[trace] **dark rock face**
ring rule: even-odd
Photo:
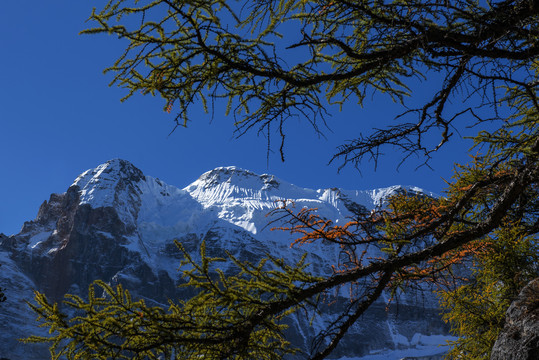
[[[20,268],[24,270],[47,296],[56,301],[60,300],[72,285],[85,289],[92,280],[99,278],[110,278],[113,269],[105,265],[111,262],[120,266],[125,263],[127,250],[121,247],[102,234],[110,234],[121,241],[122,236],[126,235],[125,227],[119,219],[114,209],[110,208],[101,208],[93,209],[88,205],[80,205],[76,187],[71,187],[66,194],[61,195],[53,194],[48,202],[42,204],[34,221],[26,222],[19,234],[2,243],[2,249],[10,251],[13,259]],[[35,244],[30,244],[38,234],[44,234],[43,239]]]
[[[506,323],[495,344],[492,350],[491,356],[491,360],[535,360],[539,359],[539,278],[536,278],[523,288],[518,297],[511,305],[507,311],[506,316]]]

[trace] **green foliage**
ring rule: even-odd
[[[309,1],[264,1],[240,3],[220,0],[174,1],[157,0],[131,6],[129,0],[112,0],[99,12],[94,12],[91,18],[100,25],[82,32],[88,34],[104,32],[112,33],[130,41],[125,53],[108,71],[116,72],[114,82],[129,89],[128,97],[139,91],[145,94],[160,94],[170,107],[176,100],[181,110],[179,115],[187,122],[186,108],[199,99],[206,105],[210,98],[228,98],[228,110],[245,117],[239,122],[249,123],[279,115],[289,116],[293,111],[319,113],[323,110],[320,94],[324,92],[328,102],[341,102],[354,95],[361,104],[365,96],[365,89],[370,87],[389,94],[397,100],[408,94],[407,86],[399,78],[419,72],[408,57],[384,67],[373,66],[372,60],[350,57],[347,51],[383,50],[391,46],[398,31],[382,37],[374,43],[370,36],[374,26],[373,21],[345,13],[338,19],[332,17],[339,9]],[[308,56],[294,63],[286,64],[279,56],[284,33],[292,31],[309,31],[309,38],[328,36],[337,39],[344,33],[349,41],[345,48],[335,49],[336,43],[317,42],[309,45],[291,42],[289,51],[298,46],[307,51]],[[345,75],[355,71],[358,76],[341,76],[343,81],[333,82],[336,72]],[[126,26],[138,17],[142,18],[142,25],[133,27]],[[358,66],[366,68],[361,75],[357,70]],[[318,10],[325,16],[316,16]]]
[[[521,192],[514,206],[506,211],[500,225],[485,237],[472,242],[469,246],[474,250],[460,254],[463,263],[470,266],[467,279],[458,281],[439,293],[441,304],[445,311],[444,320],[450,324],[453,332],[459,339],[452,343],[453,347],[448,355],[449,359],[470,359],[485,360],[490,358],[491,349],[504,325],[506,311],[511,303],[526,284],[539,275],[539,247],[537,235],[539,219],[539,194],[537,184],[533,184]],[[501,184],[509,181],[514,173],[534,159],[533,148],[537,147],[539,116],[538,108],[529,105],[535,98],[535,92],[516,92],[510,88],[507,99],[518,109],[506,128],[498,129],[492,132],[481,131],[473,141],[484,150],[484,155],[476,156],[470,164],[458,167],[455,177],[448,190],[450,196],[467,191],[472,187],[482,183],[490,183],[490,185],[475,193],[463,216],[461,228],[483,221],[488,217],[488,211],[503,195],[505,189]],[[462,263],[457,266],[463,272]]]
[[[196,264],[178,243],[185,257],[183,265],[191,268],[182,272],[188,281],[184,286],[196,289],[198,293],[187,301],[170,301],[167,309],[157,306],[148,306],[144,300],[134,301],[129,292],[120,285],[114,288],[101,281],[96,281],[90,286],[87,301],[77,296],[67,294],[63,308],[57,304],[50,304],[44,294],[36,292],[35,297],[36,304],[29,304],[39,316],[38,320],[49,329],[50,337],[30,336],[25,342],[46,342],[50,344],[51,358],[89,359],[191,359],[200,357],[207,359],[281,359],[283,355],[296,352],[282,334],[285,326],[281,320],[300,308],[308,305],[309,301],[298,303],[281,311],[275,311],[269,315],[263,315],[272,305],[285,299],[293,299],[300,288],[321,280],[306,273],[303,259],[291,268],[278,259],[263,260],[256,265],[241,261],[229,255],[237,270],[235,274],[225,274],[217,265],[226,259],[205,257],[204,243],[201,247],[201,264]],[[68,317],[66,309],[74,315]]]
[[[491,349],[504,325],[506,311],[523,287],[531,280],[539,276],[539,245],[537,241],[539,218],[539,188],[536,182],[520,192],[514,204],[500,216],[499,224],[484,237],[479,237],[439,257],[430,258],[425,265],[418,264],[398,270],[399,276],[395,282],[404,290],[411,285],[411,280],[432,280],[443,289],[438,292],[444,313],[443,317],[459,340],[451,342],[452,347],[447,359],[486,360],[490,358]],[[432,234],[441,243],[447,238],[465,232],[492,219],[492,209],[507,192],[507,184],[514,180],[514,174],[527,165],[536,161],[539,135],[539,107],[532,105],[537,96],[534,91],[516,91],[508,89],[507,104],[518,108],[503,127],[490,132],[482,131],[474,138],[475,146],[482,151],[467,164],[457,165],[453,181],[449,183],[445,196],[436,200],[403,194],[394,197],[388,206],[391,211],[385,215],[383,228],[389,238],[387,250],[394,254],[412,239],[416,228],[423,229],[433,223],[436,229]],[[439,221],[452,213],[450,223]],[[466,204],[460,210],[459,203]],[[536,169],[533,176],[537,178],[538,174]]]
[[[50,343],[53,357],[116,359],[196,358],[273,359],[295,352],[283,335],[284,319],[304,306],[317,305],[317,297],[342,286],[350,286],[350,301],[315,341],[312,359],[325,359],[352,325],[387,288],[404,290],[426,280],[446,286],[453,278],[455,266],[472,261],[473,279],[440,294],[444,305],[452,309],[445,316],[460,337],[451,356],[484,358],[500,327],[507,304],[525,282],[537,274],[537,235],[539,231],[539,61],[539,6],[537,1],[518,0],[498,1],[454,0],[442,1],[394,0],[329,1],[289,0],[228,1],[222,0],[110,0],[90,17],[97,27],[82,32],[87,34],[108,33],[125,40],[125,51],[107,71],[115,74],[112,83],[128,89],[127,98],[137,93],[163,96],[167,112],[177,108],[176,124],[187,125],[189,109],[200,102],[207,112],[214,102],[224,98],[240,134],[254,128],[271,136],[271,129],[278,129],[282,159],[287,119],[302,117],[318,130],[330,104],[342,104],[353,99],[363,107],[368,95],[380,93],[403,105],[415,79],[427,80],[431,95],[417,109],[406,107],[391,126],[361,134],[341,147],[334,157],[357,166],[365,157],[376,162],[385,146],[400,152],[404,160],[413,154],[427,160],[462,127],[478,128],[474,141],[478,154],[467,164],[457,165],[442,199],[403,194],[390,199],[387,208],[361,213],[341,227],[304,209],[295,215],[289,208],[277,209],[290,226],[280,227],[300,236],[292,245],[306,245],[316,241],[340,247],[345,260],[333,267],[334,274],[320,279],[309,274],[303,261],[293,266],[271,257],[255,265],[230,257],[238,272],[231,274],[218,269],[223,259],[205,257],[203,245],[200,265],[185,252],[187,285],[198,290],[195,296],[183,302],[170,302],[168,309],[147,306],[143,300],[134,301],[121,286],[115,289],[100,281],[91,286],[88,301],[68,294],[65,304],[75,315],[69,315],[38,292],[33,308],[50,332],[50,337],[31,337],[26,341]],[[378,259],[365,258],[370,245],[384,250]],[[444,80],[434,84],[428,77],[441,74]]]
[[[458,359],[485,360],[490,359],[490,354],[492,347],[504,325],[506,311],[521,289],[531,280],[539,275],[537,265],[539,261],[539,245],[536,237],[521,235],[526,231],[517,224],[510,223],[495,231],[488,239],[482,240],[482,246],[469,261],[471,265],[470,279],[463,282],[449,290],[439,292],[441,304],[446,311],[443,319],[451,325],[453,333],[458,336],[458,340],[452,342],[452,348],[447,359]]]
[[[446,105],[454,95],[459,102],[465,100],[458,90],[465,86],[468,93],[484,94],[479,101],[483,108],[499,108],[496,86],[514,87],[520,92],[526,83],[533,88],[539,50],[536,46],[539,8],[533,1],[497,1],[484,3],[473,0],[440,1],[382,1],[378,0],[346,1],[269,0],[251,1],[201,0],[154,0],[150,1],[110,0],[100,11],[94,10],[90,19],[97,27],[84,30],[84,34],[112,34],[124,40],[125,51],[107,71],[115,74],[112,83],[129,90],[127,98],[137,93],[159,95],[164,98],[166,111],[177,110],[176,123],[185,126],[189,120],[188,111],[201,103],[205,110],[221,99],[227,101],[227,113],[233,113],[240,134],[254,128],[269,133],[272,126],[284,142],[286,120],[301,118],[309,122],[319,132],[320,123],[324,124],[328,105],[355,101],[362,107],[371,94],[382,94],[401,104],[412,92],[411,85],[417,79],[425,79],[440,72],[447,80],[430,86],[433,98],[422,107],[405,111],[396,126],[375,131],[372,136],[360,137],[342,146],[337,156],[356,164],[365,156],[377,158],[379,153],[371,150],[391,144],[407,155],[418,153],[428,156],[451,138],[451,124],[468,113],[478,118],[477,112],[466,107],[454,114],[447,114]],[[440,137],[440,143],[434,146],[424,138],[427,133]]]

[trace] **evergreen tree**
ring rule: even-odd
[[[458,340],[454,342],[448,358],[453,359],[488,360],[493,346],[505,323],[505,314],[512,300],[516,298],[522,288],[530,281],[537,276],[537,265],[539,261],[539,249],[536,240],[525,237],[523,229],[517,221],[505,224],[483,240],[469,261],[472,272],[469,279],[459,282],[448,290],[441,291],[442,306],[448,311],[444,316],[447,322],[451,324],[454,334],[458,336]]]
[[[130,89],[127,98],[137,92],[162,95],[167,111],[177,110],[176,124],[186,125],[189,109],[200,102],[205,108],[225,97],[240,134],[252,129],[270,133],[275,128],[281,140],[280,154],[284,157],[285,123],[291,118],[302,117],[317,129],[326,119],[328,106],[356,100],[362,106],[372,93],[383,94],[404,105],[415,78],[428,79],[433,73],[445,75],[444,81],[431,83],[432,97],[416,109],[406,108],[391,127],[371,131],[342,146],[332,159],[357,166],[364,158],[377,160],[385,146],[399,149],[404,159],[414,154],[428,160],[462,125],[478,127],[474,141],[480,153],[467,164],[458,165],[444,195],[438,199],[406,193],[390,198],[388,208],[357,215],[346,225],[337,225],[306,208],[298,212],[287,203],[273,212],[284,224],[279,227],[298,236],[293,246],[305,246],[318,240],[342,248],[348,259],[335,265],[333,275],[323,278],[311,276],[304,262],[292,266],[279,259],[269,259],[258,264],[248,264],[231,257],[239,272],[228,277],[211,265],[222,260],[203,257],[200,265],[183,252],[192,269],[184,273],[197,295],[183,303],[172,300],[168,309],[149,307],[142,301],[134,301],[123,288],[113,289],[100,281],[90,288],[88,301],[69,295],[65,303],[77,311],[70,317],[38,292],[33,308],[51,332],[49,338],[31,337],[28,341],[50,342],[53,358],[139,359],[148,358],[217,358],[244,359],[279,358],[294,351],[282,334],[285,318],[300,308],[314,316],[326,293],[346,285],[352,295],[342,312],[313,342],[312,360],[328,357],[350,327],[385,290],[404,291],[422,281],[448,286],[451,281],[459,285],[441,292],[442,303],[454,309],[445,316],[461,337],[452,355],[485,358],[510,300],[527,279],[537,276],[537,234],[539,230],[538,182],[539,178],[539,0],[481,2],[468,0],[426,1],[345,1],[268,0],[248,1],[203,0],[111,0],[91,17],[98,25],[84,33],[112,33],[127,41],[125,52],[108,71],[115,73],[113,83]],[[456,277],[454,268],[471,260],[474,277],[467,282]],[[382,247],[385,256],[372,260],[361,256],[368,246]],[[304,56],[290,57],[287,53],[302,50]],[[280,44],[283,32],[290,43]],[[452,100],[459,108],[447,106]]]

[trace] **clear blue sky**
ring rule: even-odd
[[[313,188],[339,187],[347,189],[367,189],[397,184],[414,185],[439,193],[444,185],[442,178],[450,178],[453,160],[464,161],[469,144],[458,141],[438,154],[431,163],[434,171],[425,167],[415,170],[419,162],[413,159],[396,172],[400,154],[389,151],[375,173],[372,164],[365,164],[361,175],[351,167],[337,173],[338,164],[327,165],[336,146],[391,119],[399,108],[386,99],[378,99],[362,109],[350,103],[342,113],[335,108],[328,109],[334,116],[328,120],[332,132],[327,131],[327,138],[318,138],[305,122],[289,126],[286,148],[286,163],[281,163],[278,154],[272,154],[268,167],[266,160],[266,140],[253,132],[238,140],[233,137],[233,120],[217,113],[213,122],[202,112],[192,112],[193,121],[187,129],[179,128],[169,136],[173,126],[173,115],[162,112],[163,102],[158,98],[135,96],[123,104],[119,100],[126,94],[125,90],[107,87],[111,77],[102,75],[102,70],[111,64],[123,48],[121,43],[113,36],[80,36],[79,32],[89,25],[85,22],[94,6],[98,6],[105,1],[73,0],[26,0],[3,2],[0,14],[0,187],[0,233],[10,234],[18,232],[24,221],[35,218],[39,205],[53,193],[63,193],[80,172],[114,158],[122,158],[130,161],[145,173],[181,188],[186,186],[204,172],[218,166],[234,165],[259,173],[270,173],[299,186]],[[430,89],[427,81],[416,95],[418,100]]]

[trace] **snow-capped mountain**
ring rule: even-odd
[[[270,230],[267,214],[278,205],[278,200],[292,200],[297,208],[317,208],[320,215],[338,223],[359,212],[366,212],[383,205],[384,199],[398,191],[426,192],[418,188],[397,186],[367,191],[352,191],[333,188],[316,190],[302,188],[267,174],[260,175],[234,167],[220,167],[202,174],[198,179],[183,189],[168,185],[156,178],[145,175],[126,160],[114,159],[82,173],[63,194],[54,194],[42,204],[35,219],[25,223],[20,233],[9,237],[0,234],[0,287],[5,288],[8,301],[0,305],[0,358],[17,359],[43,359],[47,357],[46,349],[19,344],[15,339],[44,331],[35,327],[34,316],[23,304],[25,300],[31,300],[33,288],[44,292],[53,300],[60,301],[66,292],[84,296],[89,284],[97,278],[112,283],[121,283],[135,295],[159,303],[188,296],[176,287],[182,281],[178,269],[180,255],[173,242],[176,238],[196,257],[201,242],[205,240],[208,256],[224,256],[225,249],[239,258],[254,262],[268,254],[292,262],[307,250],[312,273],[329,274],[339,255],[340,249],[320,243],[290,248],[293,237],[288,233]],[[432,346],[433,341],[437,343],[448,333],[440,321],[434,296],[420,293],[403,298],[396,317],[394,310],[386,311],[386,303],[382,300],[370,310],[343,341],[334,356],[376,356],[379,352],[399,350],[430,356],[445,351]],[[310,346],[308,340],[325,326],[323,318],[312,323],[298,315],[290,325],[289,333],[292,342],[307,351]]]

